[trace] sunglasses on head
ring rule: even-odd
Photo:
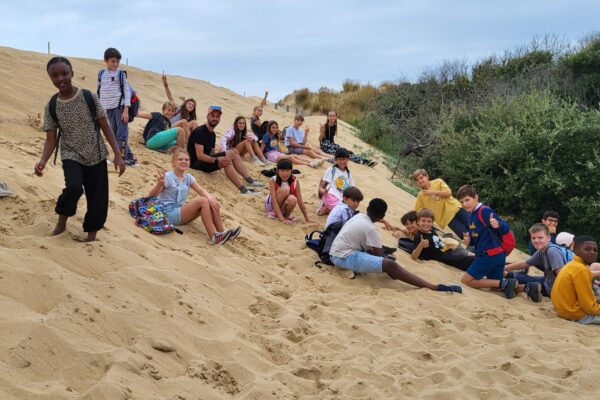
[[[214,111],[222,111],[222,107],[221,106],[211,105],[209,108],[209,110]]]

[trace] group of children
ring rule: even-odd
[[[172,152],[172,171],[159,174],[149,196],[157,196],[169,220],[176,225],[186,224],[199,216],[213,244],[222,244],[237,237],[242,228],[226,229],[223,225],[218,202],[186,171],[189,167],[209,173],[223,168],[228,179],[244,194],[257,192],[266,186],[252,177],[240,157],[248,153],[255,164],[267,165],[276,163],[275,175],[269,180],[265,206],[267,216],[289,225],[296,220],[292,212],[297,205],[307,222],[313,222],[303,201],[299,180],[293,173],[293,164],[319,168],[326,159],[334,164],[325,172],[318,186],[319,205],[317,215],[328,214],[326,226],[339,224],[339,231],[331,247],[330,255],[334,265],[359,273],[382,272],[413,285],[439,291],[462,292],[461,286],[432,284],[405,270],[385,250],[374,224],[379,221],[398,236],[401,230],[390,225],[385,219],[388,204],[382,199],[372,199],[364,215],[356,211],[363,198],[348,168],[349,160],[371,165],[339,146],[332,146],[337,124],[336,113],[329,113],[327,123],[321,127],[321,149],[314,149],[306,143],[309,129],[302,130],[303,116],[296,116],[293,125],[281,131],[276,121],[260,121],[267,92],[260,106],[255,107],[248,132],[245,117],[236,117],[233,127],[222,136],[220,153],[215,151],[216,137],[214,128],[219,124],[222,110],[218,105],[209,107],[205,124],[199,125],[196,119],[196,103],[190,97],[179,108],[174,102],[164,75],[163,80],[168,99],[161,113],[138,112],[137,116],[149,120],[143,133],[147,148]],[[527,261],[507,265],[503,237],[510,234],[510,228],[495,211],[481,203],[474,188],[467,185],[460,187],[454,199],[450,188],[440,179],[430,180],[426,170],[417,170],[413,177],[420,189],[415,210],[402,217],[404,239],[400,238],[400,245],[411,252],[413,259],[436,260],[463,270],[462,283],[473,288],[485,288],[502,291],[508,299],[523,291],[535,303],[548,295],[561,317],[583,323],[600,323],[600,308],[594,293],[593,277],[600,276],[596,240],[588,236],[574,237],[566,233],[556,234],[558,213],[549,212],[530,229],[532,256]],[[85,193],[88,205],[83,224],[88,241],[94,240],[106,221],[108,203],[107,149],[100,135],[101,130],[115,155],[112,163],[121,175],[137,161],[128,144],[128,126],[132,92],[126,77],[119,69],[120,53],[112,47],[105,52],[106,69],[98,74],[97,94],[72,86],[73,68],[67,59],[55,56],[47,63],[47,73],[58,91],[45,107],[43,129],[47,135],[40,161],[35,166],[34,172],[40,177],[55,148],[60,148],[66,185],[56,203],[58,220],[52,235],[64,232],[69,217],[75,214],[78,200]],[[462,241],[462,245],[433,228],[434,221],[442,228],[450,227]],[[529,276],[526,270],[531,266],[541,269],[544,276]],[[199,194],[193,201],[186,202],[190,188]],[[280,143],[282,139],[288,152],[283,152]],[[562,240],[566,247],[555,244]],[[333,160],[326,151],[333,151]]]

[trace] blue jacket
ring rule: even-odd
[[[504,235],[510,231],[509,225],[505,222],[490,208],[480,203],[470,215],[469,225],[470,245],[474,246],[476,257],[484,254],[493,255],[503,253],[501,245],[501,241],[498,235]],[[489,222],[491,214],[498,220],[500,225],[498,229],[492,228]],[[481,207],[484,207],[481,211],[481,217],[486,222],[485,227],[479,219],[478,214]]]

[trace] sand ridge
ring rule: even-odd
[[[547,298],[540,304],[529,303],[522,295],[510,302],[500,296],[467,289],[462,296],[420,291],[382,276],[365,276],[352,280],[333,268],[314,268],[315,254],[304,246],[303,235],[324,223],[325,217],[316,217],[318,224],[301,223],[290,228],[264,217],[263,196],[242,198],[221,173],[209,175],[193,172],[198,181],[219,199],[226,226],[243,225],[242,235],[232,244],[212,247],[199,221],[183,227],[184,235],[153,236],[135,226],[126,209],[130,200],[146,194],[154,183],[154,172],[169,166],[168,156],[144,149],[140,142],[144,120],[137,120],[131,125],[130,142],[142,165],[138,168],[129,168],[121,178],[110,172],[110,208],[107,224],[96,243],[82,244],[71,239],[82,234],[81,224],[86,202],[82,198],[76,218],[71,218],[66,233],[55,237],[46,236],[55,222],[54,203],[64,181],[60,165],[49,165],[42,179],[33,176],[45,135],[28,124],[28,114],[34,118],[55,91],[44,70],[49,56],[0,47],[0,176],[17,196],[0,200],[0,399],[395,399],[410,398],[445,399],[566,398],[594,398],[600,388],[595,371],[600,347],[597,328],[579,326],[556,317]],[[249,116],[258,99],[244,97],[204,81],[169,76],[173,95],[197,98],[201,117],[208,104],[222,104],[225,112],[216,132],[223,133],[238,114]],[[389,182],[389,171],[379,164],[375,169],[351,164],[353,176],[367,197],[361,208],[373,197],[384,197],[390,205],[388,218],[394,222],[414,204],[414,198]],[[159,74],[128,67],[130,80],[142,98],[142,110],[157,111],[165,98]],[[461,272],[434,262],[413,262],[407,254],[397,253],[400,264],[434,282],[459,282]],[[75,85],[93,89],[101,61],[71,58],[76,74]],[[317,204],[316,185],[324,170],[302,169],[300,180],[309,210],[314,213]],[[356,150],[368,148],[343,124],[339,141]],[[276,118],[282,126],[291,123],[293,115],[267,107],[264,118]],[[314,146],[323,117],[307,117]],[[392,236],[380,229],[385,245],[394,244]],[[258,176],[259,167],[248,166]]]

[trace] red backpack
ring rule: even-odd
[[[495,235],[501,241],[500,246],[503,250],[507,257],[516,247],[516,238],[513,231],[509,229],[508,233],[502,234],[498,234],[495,230],[488,227],[482,216],[482,210],[489,207],[483,206],[479,208],[477,214],[478,218],[485,228],[488,228],[494,236]]]

